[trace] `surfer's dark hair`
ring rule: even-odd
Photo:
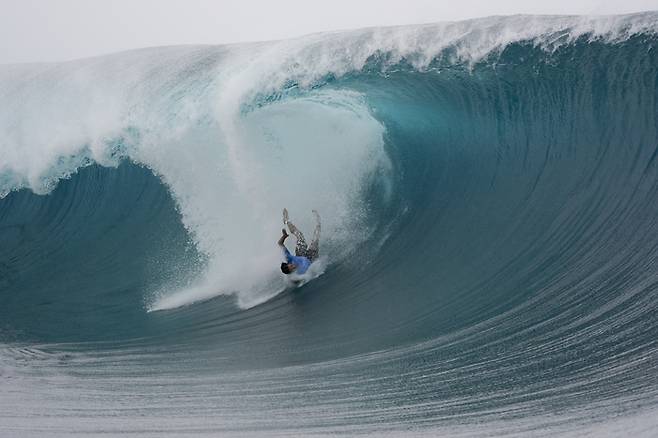
[[[290,272],[290,270],[287,263],[283,262],[282,264],[281,262],[281,271],[285,274],[289,274]]]

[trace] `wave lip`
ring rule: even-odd
[[[621,42],[640,34],[654,35],[658,26],[658,12],[612,16],[542,16],[522,15],[484,18],[455,22],[364,29],[352,31],[323,33],[278,42],[210,47],[205,46],[152,48],[65,63],[21,66],[8,65],[0,68],[0,93],[7,102],[0,111],[1,151],[4,159],[0,167],[0,194],[27,186],[40,194],[51,190],[56,180],[70,176],[77,168],[92,161],[107,165],[116,165],[116,158],[126,156],[140,162],[147,161],[142,155],[154,143],[175,137],[196,123],[203,123],[217,111],[228,117],[252,99],[280,91],[288,84],[311,85],[328,76],[338,77],[363,70],[374,56],[384,57],[383,66],[395,66],[403,60],[421,70],[427,68],[437,57],[446,56],[449,62],[473,64],[511,44],[529,42],[546,50],[554,50],[586,36],[589,41]],[[207,100],[216,97],[219,92],[219,103]]]

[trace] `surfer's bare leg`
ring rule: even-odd
[[[319,253],[319,241],[321,229],[321,222],[319,214],[316,210],[312,210],[316,220],[316,226],[313,233],[313,237],[310,245],[308,249],[308,253],[312,256],[308,258],[314,259],[318,257]]]
[[[305,240],[303,233],[291,222],[289,220],[287,209],[284,208],[283,213],[283,219],[284,223],[288,228],[291,233],[296,237],[297,241],[296,245],[295,250],[296,255],[305,255],[308,249],[308,246]]]

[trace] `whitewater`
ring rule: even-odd
[[[614,16],[513,16],[315,34],[289,40],[231,45],[148,48],[62,63],[0,65],[0,436],[124,435],[221,436],[655,436],[658,430],[658,203],[658,12]],[[279,272],[281,208],[308,234],[313,230],[312,208],[322,214],[321,260],[309,281],[295,288]]]

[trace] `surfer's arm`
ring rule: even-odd
[[[278,245],[285,249],[284,240],[290,235],[284,230],[286,229],[282,229],[282,235],[280,239],[278,241]]]

